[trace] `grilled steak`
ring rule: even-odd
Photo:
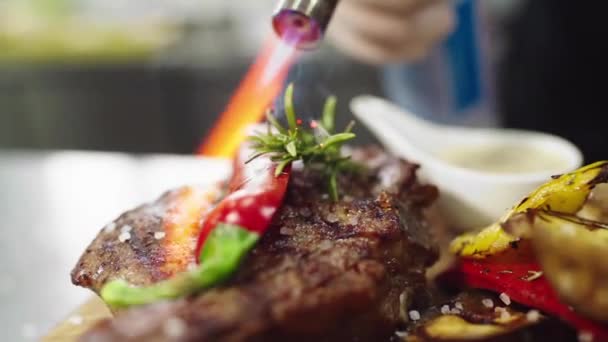
[[[326,194],[326,187],[320,175],[304,170],[294,170],[284,204],[273,220],[272,226],[229,282],[199,295],[171,302],[164,302],[120,312],[115,319],[103,322],[83,337],[84,341],[155,341],[176,340],[201,341],[312,340],[369,340],[388,339],[404,316],[399,303],[425,287],[425,269],[437,258],[421,211],[435,199],[437,192],[434,187],[421,185],[416,181],[415,173],[417,166],[388,156],[375,149],[364,149],[353,152],[353,158],[364,162],[368,167],[369,173],[342,176],[339,180],[344,199],[333,204]],[[127,224],[132,227],[130,241],[119,242],[120,227],[109,233],[102,232],[83,255],[72,275],[75,284],[90,287],[96,291],[107,281],[120,277],[136,284],[148,284],[169,276],[157,268],[164,262],[163,249],[152,235],[162,229],[165,212],[176,196],[170,192],[153,205],[141,207],[118,218],[117,228]],[[95,277],[99,267],[103,267],[102,275]]]

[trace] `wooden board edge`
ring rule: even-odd
[[[99,322],[108,318],[112,318],[112,314],[103,301],[98,296],[93,296],[77,308],[46,335],[40,341],[47,342],[66,342],[77,341],[80,336]]]

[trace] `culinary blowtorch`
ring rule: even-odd
[[[284,42],[295,46],[299,49],[312,49],[317,47],[322,39],[328,26],[339,0],[280,0],[273,16],[273,26],[275,31]]]

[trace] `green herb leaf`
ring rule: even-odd
[[[356,135],[352,133],[340,133],[328,137],[322,144],[324,149],[328,148],[329,147],[344,143],[345,142],[353,139],[357,136]]]
[[[287,128],[283,127],[272,113],[267,113],[268,123],[276,129],[249,138],[257,153],[252,158],[265,154],[271,154],[272,160],[278,163],[275,172],[276,176],[280,175],[289,164],[295,161],[302,161],[304,166],[323,173],[327,175],[328,192],[333,201],[339,200],[339,192],[337,179],[340,172],[353,172],[363,169],[346,157],[341,155],[341,148],[343,144],[355,138],[355,134],[350,132],[354,123],[349,124],[345,132],[334,134],[335,128],[335,120],[336,98],[332,97],[327,100],[324,106],[321,121],[321,125],[315,128],[298,127],[296,114],[293,101],[293,84],[287,87],[285,94],[285,113],[288,124]]]
[[[281,161],[275,170],[275,177],[278,177],[283,172],[287,165],[293,161],[294,160],[288,159]]]
[[[348,133],[352,132],[352,130],[354,127],[356,123],[354,122],[356,121],[350,121],[346,128],[344,132]]]
[[[272,127],[276,128],[279,133],[285,134],[287,133],[287,129],[283,127],[277,119],[273,116],[271,111],[268,111],[266,114],[266,118],[269,123],[270,123]]]
[[[285,112],[290,130],[295,131],[297,130],[297,118],[294,107],[293,101],[293,97],[294,87],[292,83],[287,87],[284,98],[285,106]]]
[[[335,111],[337,103],[337,98],[334,96],[330,96],[326,101],[324,106],[321,124],[325,130],[329,133],[333,133],[335,129],[335,119],[336,111]]]
[[[329,189],[329,194],[331,198],[333,201],[337,201],[339,198],[338,186],[337,181],[337,170],[333,170],[330,172],[328,185]]]
[[[297,149],[295,141],[291,141],[286,145],[285,146],[286,151],[293,157],[297,157]]]
[[[249,158],[245,163],[246,164],[248,164],[255,159],[266,154],[270,153],[270,151],[260,151]]]

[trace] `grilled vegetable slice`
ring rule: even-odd
[[[600,183],[608,182],[608,161],[601,161],[581,168],[573,172],[562,175],[546,183],[534,191],[506,214],[500,222],[492,225],[478,233],[465,234],[455,239],[450,246],[451,252],[466,258],[482,258],[507,250],[510,244],[520,239],[507,233],[501,228],[501,223],[506,221],[515,214],[524,212],[530,209],[536,209],[549,210],[562,213],[573,214],[580,210],[593,188]]]
[[[586,317],[566,304],[561,302],[556,292],[547,279],[542,275],[540,266],[528,256],[520,255],[518,250],[512,250],[501,255],[496,255],[481,259],[464,258],[451,270],[440,277],[444,283],[452,285],[457,284],[474,288],[489,290],[502,295],[503,300],[512,301],[531,307],[555,316],[581,331],[589,333],[598,341],[608,341],[608,326]]]
[[[535,251],[536,257],[542,267],[544,274],[563,302],[570,305],[580,312],[594,319],[608,322],[608,252],[608,225],[599,222],[583,219],[573,215],[542,211],[532,211],[525,214],[516,215],[505,224],[505,229],[516,236],[530,238]]]
[[[503,334],[509,331],[508,329],[499,325],[489,324],[479,324],[467,322],[467,321],[460,317],[451,315],[444,315],[437,318],[426,324],[424,328],[424,332],[429,338],[441,340],[476,340],[488,338]]]

